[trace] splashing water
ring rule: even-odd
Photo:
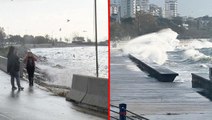
[[[191,39],[189,40],[182,40],[179,44],[178,48],[183,50],[190,49],[195,49],[208,48],[212,48],[212,43],[207,39]]]
[[[207,49],[207,53],[209,49],[212,48],[212,43],[208,40],[210,39],[191,39],[189,40],[184,40],[180,41],[179,46],[177,46],[177,48],[184,51],[184,55],[185,59],[188,59],[194,61],[211,61],[212,59],[211,55],[209,53],[208,55],[202,52],[201,49]]]
[[[210,39],[192,39],[180,40],[176,39],[177,35],[178,34],[170,29],[165,29],[158,32],[153,33],[141,36],[131,40],[127,43],[122,43],[126,45],[122,48],[125,53],[123,54],[132,54],[142,61],[152,63],[156,63],[178,73],[179,73],[179,76],[174,80],[177,82],[187,82],[186,85],[190,86],[191,77],[191,73],[208,73],[208,68],[212,66],[212,43]]]
[[[189,49],[185,51],[184,54],[186,58],[187,56],[187,59],[190,59],[195,61],[206,60],[210,60],[211,58],[211,57],[206,55],[202,53],[197,50],[193,49]]]
[[[77,47],[57,48],[40,48],[32,49],[33,53],[37,55],[37,56],[41,56],[46,58],[46,61],[42,62],[37,62],[37,67],[39,67],[42,71],[42,72],[46,73],[49,79],[51,84],[67,86],[70,87],[72,83],[72,78],[73,74],[79,74],[92,76],[96,76],[95,55],[95,51],[94,47],[90,46],[92,47]],[[99,46],[99,76],[102,77],[107,78],[108,74],[108,66],[107,61],[108,57],[107,55],[108,51],[108,47],[103,46]]]
[[[170,29],[165,29],[158,32],[145,35],[133,39],[127,43],[123,50],[127,53],[129,53],[135,55],[140,59],[144,60],[144,61],[152,63],[156,63],[160,65],[164,64],[168,58],[167,52],[175,50],[175,49],[179,42],[180,41],[176,39],[178,34]]]

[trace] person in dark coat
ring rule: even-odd
[[[35,69],[35,61],[37,61],[36,57],[35,57],[31,51],[28,51],[27,54],[24,59],[24,63],[26,64],[27,73],[28,73],[29,86],[33,86],[33,81]]]
[[[7,57],[8,58],[7,63],[7,71],[10,75],[11,76],[11,80],[12,90],[16,90],[17,88],[14,83],[14,79],[16,79],[17,87],[18,85],[18,90],[22,90],[25,88],[21,87],[20,82],[20,77],[19,73],[20,65],[19,57],[17,55],[17,49],[16,51],[15,47],[11,46],[9,49],[9,51]]]

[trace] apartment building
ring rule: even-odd
[[[163,13],[162,8],[154,4],[150,4],[149,7],[149,13],[153,15],[153,16],[157,16],[162,17],[163,15]]]
[[[174,17],[177,17],[177,7],[178,3],[177,5],[177,0],[165,0],[165,17],[170,19]]]

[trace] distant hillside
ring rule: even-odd
[[[120,40],[127,37],[133,38],[142,35],[149,33],[155,32],[165,28],[171,28],[171,29],[179,34],[178,39],[197,38],[212,38],[212,17],[206,16],[201,17],[197,18],[189,18],[177,17],[170,19],[152,16],[151,14],[146,13],[137,14],[135,18],[131,18],[121,19],[121,23],[115,22],[117,21],[112,21],[110,25],[111,25],[110,30],[111,36],[111,40]]]

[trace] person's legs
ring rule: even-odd
[[[28,77],[29,85],[30,87],[31,85],[31,79],[30,68],[27,68]]]
[[[35,68],[33,67],[29,67],[27,70],[28,74],[29,84],[31,86],[33,86],[33,82],[34,72]]]
[[[33,74],[31,68],[28,68],[27,73],[28,71],[28,74],[29,86],[32,86],[33,84]]]
[[[11,82],[12,90],[18,89],[15,87],[14,81],[14,77],[15,79],[14,75],[11,74]]]
[[[16,72],[15,75],[16,82],[18,87],[20,87],[20,83],[19,74],[20,73]]]
[[[19,90],[23,90],[25,88],[21,87],[20,82],[20,77],[19,72],[16,72],[15,75],[17,85]]]
[[[33,87],[34,79],[34,74],[35,68],[32,68],[32,76],[31,77],[32,85]]]

